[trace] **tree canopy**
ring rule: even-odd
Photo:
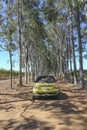
[[[58,76],[60,76],[63,72],[65,76],[67,78],[69,78],[71,74],[71,79],[75,78],[74,79],[75,83],[77,82],[77,54],[79,57],[79,68],[80,82],[82,87],[84,87],[84,76],[83,59],[86,58],[87,60],[87,11],[86,6],[87,8],[87,2],[82,0],[43,0],[12,0],[14,1],[8,0],[1,0],[0,5],[0,34],[1,40],[5,43],[5,47],[9,45],[13,50],[12,46],[16,46],[16,50],[18,47],[19,61],[19,71],[20,73],[19,84],[22,84],[22,68],[26,69],[25,70],[26,76],[26,82],[28,82],[29,76],[32,76],[32,80],[33,79],[40,75],[46,75],[52,74]],[[73,76],[73,72],[75,72],[74,74]]]

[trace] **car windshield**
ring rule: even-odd
[[[42,83],[46,83],[44,82],[49,83],[53,83],[57,81],[53,78],[55,77],[49,76],[41,76],[37,78],[36,82]]]

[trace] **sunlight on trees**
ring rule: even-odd
[[[0,13],[0,25],[0,36],[3,42],[10,47],[14,44],[17,47],[19,55],[19,86],[22,86],[22,70],[26,71],[25,72],[25,80],[27,84],[30,80],[34,80],[37,76],[42,75],[47,75],[51,74],[54,75],[59,76],[63,73],[64,74],[66,79],[73,81],[73,79],[75,84],[80,80],[81,87],[83,88],[84,86],[84,74],[83,61],[87,56],[87,47],[86,49],[87,43],[87,21],[86,23],[87,8],[86,10],[87,2],[84,0],[66,0],[68,1],[62,0],[58,0],[60,1],[54,0],[43,0],[45,1],[37,0],[38,1],[30,0],[13,0],[12,2],[9,0],[5,1],[1,0],[0,5],[1,12]],[[79,57],[79,72],[77,75],[77,53]],[[13,54],[10,49],[9,53],[10,52]],[[10,59],[12,58],[10,54]],[[12,62],[9,63],[12,64]],[[83,55],[84,52],[84,57]],[[11,69],[12,71],[12,66]]]

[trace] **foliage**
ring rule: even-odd
[[[10,74],[10,70],[0,69],[0,79],[1,79],[4,78],[2,79],[9,78]],[[13,71],[12,74],[13,72],[13,77],[18,76],[18,71]]]
[[[18,48],[20,56],[19,59],[20,70],[24,67],[26,71],[26,75],[30,74],[31,75],[37,76],[45,74],[53,74],[60,75],[61,73],[65,73],[67,78],[68,77],[69,71],[73,67],[69,68],[71,63],[71,66],[75,65],[75,61],[78,58],[74,55],[77,53],[79,54],[80,63],[78,64],[83,65],[82,61],[85,56],[86,58],[87,50],[86,45],[87,45],[86,41],[87,31],[86,21],[85,4],[87,4],[83,1],[75,0],[43,0],[45,1],[37,0],[13,0],[13,2],[9,0],[6,1],[5,0],[3,5],[3,1],[1,1],[0,6],[0,7],[3,12],[0,16],[2,20],[1,19],[0,24],[4,25],[0,28],[0,35],[1,39],[7,44],[5,46],[8,51],[10,51],[10,54],[13,54],[16,49]],[[82,67],[78,70],[80,71],[84,68],[81,66]],[[4,7],[2,10],[2,6]],[[83,57],[83,53],[84,51],[84,55]],[[73,59],[74,56],[74,61]]]

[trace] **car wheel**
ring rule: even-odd
[[[33,93],[32,98],[32,100],[35,100],[35,97]]]
[[[56,99],[60,99],[60,95],[59,93],[56,97]]]
[[[60,99],[60,92],[58,95],[58,99]]]

